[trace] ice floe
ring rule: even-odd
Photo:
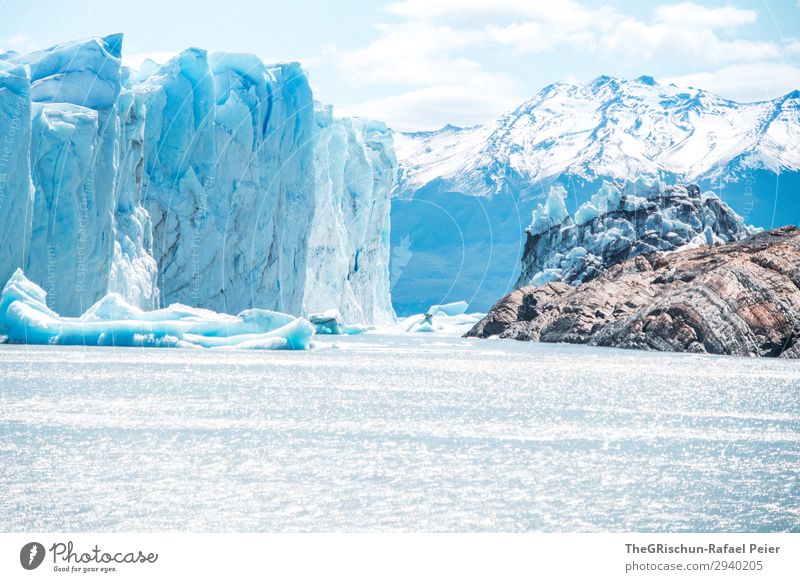
[[[308,320],[277,312],[261,309],[248,309],[236,315],[221,314],[210,310],[177,304],[159,310],[145,311],[126,302],[119,294],[111,293],[102,298],[79,317],[63,317],[47,306],[47,294],[43,289],[26,278],[19,268],[5,286],[0,297],[0,329],[11,343],[132,347],[189,347],[231,349],[303,350],[311,347],[315,328]]]

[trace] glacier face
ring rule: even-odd
[[[396,168],[391,133],[378,123],[335,119],[330,112],[316,113],[311,87],[299,63],[266,65],[254,56],[188,49],[166,63],[133,72],[121,66],[122,36],[71,42],[29,55],[0,54],[0,131],[19,118],[11,157],[1,193],[8,244],[0,252],[0,273],[5,281],[18,266],[47,292],[48,306],[63,315],[78,315],[108,292],[117,293],[138,308],[147,309],[177,302],[232,313],[253,307],[303,314],[309,301],[316,310],[337,309],[361,324],[393,319],[388,282],[388,206]],[[341,243],[334,258],[311,251],[332,238]],[[329,134],[334,125],[345,152],[331,151]],[[342,288],[331,290],[326,282],[334,282]],[[331,175],[342,178],[331,187]]]
[[[331,108],[319,106],[316,117],[317,121],[315,159],[317,190],[316,210],[309,240],[309,265],[305,301],[308,312],[322,312],[337,304],[345,321],[387,323],[393,320],[393,311],[389,297],[389,271],[390,199],[386,195],[392,188],[396,163],[391,133],[383,123],[354,119],[338,119],[333,117]]]
[[[478,309],[488,309],[496,299],[513,289],[526,240],[524,230],[536,205],[546,199],[551,184],[559,183],[567,190],[566,207],[573,212],[599,189],[604,181],[619,183],[645,178],[675,184],[692,182],[715,192],[749,223],[766,228],[800,221],[800,92],[795,91],[775,100],[758,103],[736,103],[697,89],[688,90],[658,84],[650,77],[629,80],[601,77],[585,84],[556,83],[544,89],[532,99],[490,124],[468,128],[446,127],[438,131],[395,135],[400,170],[392,211],[392,247],[406,250],[391,293],[399,313],[410,313],[426,303],[465,298]]]
[[[280,65],[269,69],[251,55],[210,55],[199,49],[188,49],[163,66],[134,89],[144,95],[147,118],[145,136],[146,147],[143,197],[153,223],[153,253],[159,268],[159,286],[166,301],[202,305],[229,313],[253,306],[298,313],[303,309],[307,253],[306,237],[315,208],[313,98],[305,76],[298,64]]]
[[[608,268],[636,256],[650,253],[738,241],[760,230],[748,225],[726,204],[712,192],[702,193],[697,185],[666,186],[662,183],[627,183],[624,189],[605,182],[601,189],[570,216],[564,201],[567,192],[560,186],[552,187],[546,201],[533,212],[531,225],[527,230],[527,241],[522,259],[521,274],[515,286],[541,285],[557,281],[575,285],[591,280]]]
[[[33,206],[33,186],[31,181],[30,162],[31,116],[30,83],[28,72],[23,66],[0,61],[0,220],[0,281],[6,281],[17,268],[24,267],[31,237],[31,213]]]

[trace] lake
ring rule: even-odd
[[[317,349],[304,352],[270,352],[0,345],[0,531],[449,531],[670,531],[800,531],[800,362],[645,352],[408,334],[370,335],[320,338]]]

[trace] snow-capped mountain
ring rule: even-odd
[[[514,286],[532,210],[547,196],[551,184],[561,184],[567,191],[566,203],[571,212],[592,196],[605,181],[659,180],[668,184],[697,182],[703,190],[713,190],[750,224],[766,228],[800,222],[800,90],[768,102],[738,103],[701,90],[660,85],[649,77],[627,80],[603,76],[584,84],[557,83],[546,88],[514,110],[489,124],[467,128],[447,126],[439,131],[397,134],[395,140],[400,169],[392,209],[392,247],[402,248],[404,267],[393,271],[393,299],[400,312],[413,311],[422,304],[459,299],[471,300],[475,309],[486,309]]]
[[[800,170],[800,90],[774,100],[756,103],[737,103],[698,89],[685,89],[657,84],[650,76],[629,80],[601,76],[588,84],[557,83],[548,87],[516,109],[491,124],[463,129],[448,126],[436,132],[402,134],[397,137],[397,151],[401,166],[397,194],[406,196],[436,179],[443,181],[441,187],[473,195],[491,195],[511,190],[527,193],[538,183],[568,175],[590,180],[601,178],[635,180],[641,177],[678,176],[685,181],[732,177],[730,169],[764,169],[774,172]]]
[[[298,314],[311,310],[338,309],[353,322],[382,323],[394,318],[389,296],[389,200],[396,170],[391,131],[382,123],[339,119],[315,103],[305,73],[298,63],[266,65],[253,55],[217,53],[191,47],[162,65],[149,64],[136,73],[121,66],[122,34],[65,43],[33,54],[0,53],[0,127],[6,148],[0,163],[0,287],[18,267],[47,292],[51,308],[66,315],[79,314],[108,292],[117,292],[134,306],[146,309],[175,302],[233,313],[255,306]],[[332,252],[324,252],[328,241],[340,242]]]

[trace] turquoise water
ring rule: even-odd
[[[161,349],[0,346],[0,531],[800,531],[800,362],[667,354],[457,338],[365,335],[321,340],[319,349],[306,352],[252,353]]]

